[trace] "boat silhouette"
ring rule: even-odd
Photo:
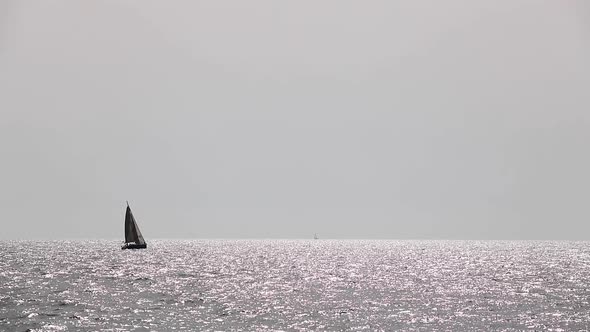
[[[131,210],[128,201],[127,204],[125,219],[125,243],[121,249],[143,249],[147,248],[147,244],[144,239],[139,228]]]

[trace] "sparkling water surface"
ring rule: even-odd
[[[339,331],[491,331],[541,330],[546,331],[584,331],[590,329],[590,242],[374,241],[304,240],[210,240],[176,241],[149,241],[147,250],[121,250],[119,241],[0,241],[0,331],[163,331],[180,330],[203,331],[314,331],[318,330]]]

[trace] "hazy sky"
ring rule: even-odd
[[[3,0],[0,4],[0,239],[123,238],[124,200],[129,200],[146,240],[159,238],[311,238],[315,232],[324,238],[559,239],[590,239],[590,5],[585,1],[500,0],[494,1],[341,1],[145,1],[46,1]]]

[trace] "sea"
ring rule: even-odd
[[[148,250],[120,250],[121,241],[109,240],[62,241],[0,241],[0,331],[588,331],[590,327],[590,242],[496,241],[400,241],[378,240],[148,240]]]

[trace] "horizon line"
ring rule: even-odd
[[[152,238],[147,241],[184,241],[213,240],[226,241],[257,240],[261,241],[270,240],[285,240],[283,241],[296,240],[325,241],[325,240],[336,241],[478,241],[487,242],[496,241],[513,242],[517,241],[560,242],[590,242],[590,239],[476,239],[448,238],[343,238],[307,238],[259,237],[246,237],[242,238],[232,237],[217,237],[189,238],[173,237],[171,238]],[[111,241],[124,242],[124,240],[117,238],[95,238],[75,237],[53,238],[47,238],[36,237],[32,238],[0,238],[0,242],[7,241]]]

